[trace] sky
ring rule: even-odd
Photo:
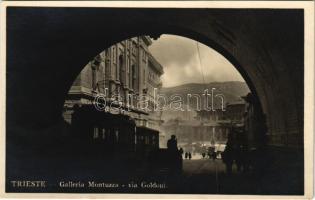
[[[202,83],[230,81],[245,81],[233,65],[223,56],[211,48],[200,43],[198,43],[201,65],[200,65],[196,41],[183,37],[172,35],[162,35],[159,39],[153,40],[153,44],[148,48],[152,54],[163,67],[164,73],[161,78],[162,79],[163,87],[171,87],[188,83]],[[204,74],[204,82],[202,74]]]

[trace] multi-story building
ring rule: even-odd
[[[161,85],[160,77],[163,73],[163,68],[155,58],[151,54],[147,47],[153,43],[148,36],[141,36],[125,40],[116,44],[105,50],[98,55],[88,63],[77,77],[70,89],[64,105],[64,119],[71,124],[74,105],[92,105],[96,97],[101,95],[105,98],[104,104],[106,103],[105,111],[112,114],[122,114],[128,116],[135,121],[137,126],[157,129],[156,123],[161,123],[157,115],[148,111],[153,106],[148,99],[147,106],[141,104],[147,104],[142,97],[151,98],[155,88],[160,89]]]
[[[177,136],[179,143],[187,144],[198,143],[206,145],[212,145],[215,143],[225,143],[227,139],[232,127],[244,127],[245,102],[242,100],[240,100],[235,102],[227,103],[224,110],[219,109],[215,109],[215,111],[211,111],[205,110],[196,111],[196,116],[192,119],[186,120],[179,117],[179,118],[167,121],[163,125],[163,130],[169,135],[174,134]]]
[[[164,147],[163,145],[165,142],[165,136],[164,132],[161,131],[161,126],[163,122],[162,117],[162,111],[156,110],[155,109],[156,104],[158,104],[158,102],[156,102],[155,95],[159,94],[162,84],[160,77],[164,73],[163,68],[155,58],[150,54],[148,54],[148,62],[147,79],[146,90],[149,102],[149,115],[147,115],[147,127],[156,130],[157,130],[161,133],[159,135],[160,147]]]

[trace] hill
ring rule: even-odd
[[[224,102],[227,103],[235,102],[240,100],[242,96],[244,96],[251,91],[249,89],[245,82],[235,81],[231,81],[227,82],[213,82],[205,84],[199,83],[191,83],[177,86],[173,87],[162,88],[160,92],[160,94],[164,94],[168,99],[173,95],[177,95],[181,96],[185,105],[187,102],[187,95],[190,94],[197,94],[201,96],[203,98],[202,94],[205,94],[205,90],[207,89],[209,95],[213,89],[213,92],[214,96],[220,94],[224,97]],[[217,106],[221,105],[221,99],[217,97],[218,98],[214,98],[214,102],[215,106]],[[194,103],[194,106],[196,102],[194,98],[190,97],[191,98],[190,103]]]

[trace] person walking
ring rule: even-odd
[[[188,159],[188,152],[185,152],[185,159]]]
[[[183,148],[180,147],[179,150],[179,152],[182,158],[184,152]]]
[[[234,160],[234,153],[235,139],[235,132],[233,127],[232,127],[227,140],[226,147],[223,153],[222,154],[222,160],[223,162],[226,166],[226,171],[228,175],[231,175],[232,173],[232,167]]]
[[[178,151],[177,144],[177,140],[175,135],[171,135],[171,137],[167,142],[167,147],[168,151],[172,152],[176,152]]]
[[[228,175],[232,174],[232,170],[233,160],[232,151],[230,147],[227,147],[223,153],[222,151],[222,160],[223,162],[226,166],[226,171]]]
[[[190,151],[188,154],[189,158],[190,161],[192,157],[191,152]]]
[[[182,168],[182,155],[180,152],[180,151],[177,146],[177,140],[175,135],[171,135],[171,137],[167,142],[167,147],[168,155],[167,153],[168,161],[169,165],[171,174],[174,173],[178,174],[179,173],[181,172]]]

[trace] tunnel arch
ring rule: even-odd
[[[8,59],[9,79],[13,81],[7,84],[10,89],[7,100],[9,108],[7,116],[10,124],[19,125],[16,127],[27,127],[31,129],[39,129],[56,124],[61,117],[64,98],[76,76],[89,59],[108,47],[125,39],[140,35],[147,35],[156,38],[163,33],[184,36],[200,42],[214,49],[230,61],[238,70],[248,84],[253,93],[259,98],[262,109],[268,116],[269,135],[274,136],[274,144],[284,145],[281,139],[287,140],[291,133],[292,141],[286,141],[285,145],[298,146],[303,142],[303,97],[303,25],[303,12],[288,10],[283,10],[276,12],[265,10],[258,12],[239,9],[232,10],[226,9],[127,9],[91,8],[87,9],[79,8],[45,8],[40,10],[36,8],[30,8],[19,10],[21,8],[9,8],[8,13]],[[32,91],[25,87],[25,91],[17,92],[20,88],[22,82],[26,82]],[[34,81],[34,74],[46,74],[45,78],[40,76]],[[30,108],[26,105],[37,101],[36,106]],[[43,85],[47,90],[38,94]],[[45,102],[38,102],[37,99],[45,99]],[[48,11],[53,12],[55,15],[48,15]],[[32,116],[27,121],[24,116]],[[44,62],[46,68],[40,68]],[[125,17],[118,17],[123,12]],[[31,46],[33,51],[27,52]],[[15,61],[13,57],[21,58]],[[292,92],[286,89],[292,87]],[[298,28],[292,30],[293,26]],[[272,18],[273,23],[269,23]],[[293,79],[294,83],[289,80]]]

